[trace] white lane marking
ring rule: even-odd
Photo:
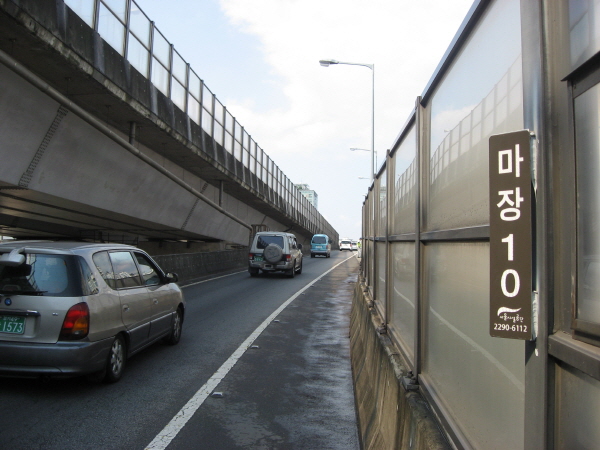
[[[223,364],[183,407],[153,440],[146,448],[146,450],[164,450],[171,442],[208,397],[250,346],[254,341],[272,321],[278,315],[293,301],[316,282],[352,257],[350,256],[334,266],[326,272],[317,277],[287,300],[279,307],[256,329],[252,333]]]
[[[242,273],[247,272],[247,270],[244,270],[236,272],[214,277],[199,281],[179,286],[181,287],[179,288],[185,288],[196,285],[223,278]],[[355,255],[353,252],[353,256]]]
[[[238,274],[245,272],[247,272],[247,270],[243,270],[241,271],[232,273],[224,275],[218,276],[200,281],[184,285],[181,285],[180,288],[184,288],[201,284],[206,282],[215,280]]]

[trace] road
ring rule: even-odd
[[[243,449],[358,449],[349,357],[348,327],[351,296],[359,261],[349,252],[334,252],[330,259],[305,257],[303,273],[292,279],[276,274],[251,278],[246,271],[184,287],[187,306],[182,341],[174,347],[158,343],[129,360],[122,380],[115,384],[92,383],[83,378],[46,380],[0,379],[0,448],[5,449]]]

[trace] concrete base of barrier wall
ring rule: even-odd
[[[180,285],[194,281],[198,281],[213,275],[245,270],[248,266],[248,249],[242,249],[240,250],[235,250],[195,253],[186,253],[167,255],[153,256],[153,258],[161,267],[164,271],[177,273]]]
[[[351,317],[351,356],[360,436],[363,450],[401,449],[430,450],[449,450],[450,448],[426,402],[417,390],[405,390],[401,380],[407,376],[407,370],[396,347],[387,334],[380,333],[382,320],[374,308],[370,307],[370,297],[365,291],[365,283],[357,283],[354,295]]]

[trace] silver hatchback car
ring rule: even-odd
[[[115,382],[121,378],[127,358],[160,339],[170,344],[177,344],[180,340],[185,309],[185,302],[175,274],[165,274],[149,255],[136,247],[117,244],[92,244],[77,242],[15,241],[0,245],[0,375],[17,376],[61,376],[88,375],[93,379]]]

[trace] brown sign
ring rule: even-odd
[[[532,338],[532,196],[530,152],[530,132],[526,130],[489,137],[490,246],[490,336],[496,337],[528,340]]]

